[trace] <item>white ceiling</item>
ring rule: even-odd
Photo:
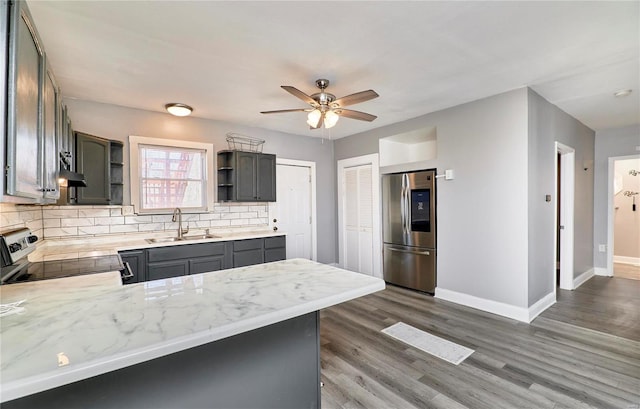
[[[162,112],[167,102],[182,102],[195,107],[194,116],[303,135],[339,138],[524,86],[528,86],[594,130],[640,124],[640,75],[639,2],[429,2],[231,1],[150,1],[27,1],[64,96]],[[309,94],[317,91],[313,82],[320,77],[332,81],[328,91],[338,97],[373,88],[381,97],[350,107],[379,116],[371,123],[342,118],[332,130],[309,130],[304,113],[261,115],[259,111],[307,107],[279,86],[289,84]],[[629,88],[634,92],[626,98],[613,98],[614,91]]]

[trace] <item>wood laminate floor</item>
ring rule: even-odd
[[[321,311],[321,373],[323,382],[322,401],[323,408],[448,408],[491,409],[530,408],[534,409],[609,408],[640,409],[640,339],[638,330],[640,294],[640,282],[614,278],[594,277],[575,291],[558,293],[559,301],[530,324],[526,324],[437,299],[420,293],[392,286],[381,292]],[[384,335],[380,330],[400,321],[475,350],[473,354],[458,366],[448,363]],[[608,331],[607,320],[611,321],[617,335]]]
[[[618,278],[623,278],[636,280],[640,280],[640,266],[631,264],[614,263],[614,276]]]

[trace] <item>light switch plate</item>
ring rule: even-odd
[[[599,252],[606,252],[606,245],[604,244],[599,244]]]
[[[445,180],[453,180],[454,178],[454,170],[452,169],[448,169],[446,170],[445,171]]]

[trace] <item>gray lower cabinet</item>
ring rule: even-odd
[[[286,239],[284,235],[274,237],[260,238],[222,242],[179,245],[168,246],[146,249],[123,251],[119,253],[123,262],[128,262],[135,277],[123,281],[123,284],[127,284],[202,273],[258,264],[286,259]]]
[[[204,257],[200,257],[195,259],[189,260],[189,274],[196,274],[208,272],[221,270],[225,269],[225,255],[217,255],[219,256]]]
[[[270,262],[284,260],[286,259],[286,240],[285,236],[277,236],[277,237],[264,238],[264,262]]]
[[[220,270],[231,266],[227,259],[227,247],[231,246],[231,242],[217,242],[215,243],[205,243],[159,247],[147,250],[147,281]]]
[[[155,409],[160,408],[222,408],[233,409],[256,408],[321,408],[320,373],[320,337],[319,312],[314,312],[209,343],[143,362],[14,400],[2,403],[2,409],[35,408],[61,409],[74,408],[111,409],[116,408]]]
[[[264,263],[264,239],[260,238],[256,239],[251,239],[235,241],[233,243],[233,267],[241,267]]]
[[[147,273],[148,281],[187,275],[189,274],[189,260],[184,259],[182,260],[169,261],[153,263],[148,263],[147,268]]]

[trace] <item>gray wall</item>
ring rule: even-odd
[[[437,159],[431,161],[440,173],[447,169],[455,169],[455,181],[437,180],[437,222],[438,288],[521,307],[527,307],[527,223],[527,147],[527,90],[524,88],[451,108],[335,141],[335,155],[337,160],[378,152],[378,139],[384,137],[426,127],[437,127]]]
[[[335,247],[337,218],[335,204],[335,191],[336,169],[333,157],[333,142],[316,138],[288,134],[235,124],[192,117],[175,117],[166,113],[153,112],[94,102],[72,99],[66,99],[74,129],[100,137],[125,142],[125,165],[128,170],[128,135],[135,135],[149,137],[198,141],[213,143],[216,151],[227,148],[226,133],[233,132],[265,139],[264,152],[273,153],[282,158],[312,161],[316,162],[317,184],[318,261],[329,263],[336,262],[336,251]],[[130,204],[130,192],[125,188],[124,204]],[[129,173],[125,171],[125,187],[130,186]]]
[[[609,250],[612,243],[608,243],[607,231],[608,217],[607,210],[608,194],[608,162],[610,157],[618,157],[636,155],[640,154],[640,151],[636,151],[635,147],[640,145],[640,125],[635,126],[598,131],[595,138],[595,152],[594,169],[595,173],[594,184],[594,239],[593,246],[597,249],[599,244],[605,244]],[[607,263],[606,253],[595,251],[594,256],[593,263],[596,268],[607,269]]]
[[[529,231],[528,284],[528,296],[529,306],[554,290],[555,282],[555,258],[554,237],[556,233],[555,220],[555,203],[557,199],[555,189],[555,165],[556,159],[555,140],[575,149],[574,266],[574,278],[593,268],[593,166],[585,172],[583,164],[585,160],[593,160],[595,132],[590,129],[549,102],[533,91],[528,89],[529,130],[528,143],[528,181],[529,185],[528,216]],[[545,202],[545,194],[551,194],[552,202]]]

